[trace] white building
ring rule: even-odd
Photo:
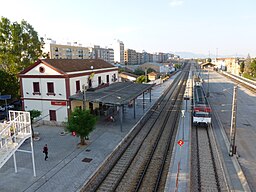
[[[21,88],[21,95],[23,103],[23,110],[29,111],[34,109],[42,112],[41,118],[46,123],[52,122],[58,124],[66,120],[70,111],[70,104],[69,97],[82,90],[83,84],[89,88],[95,88],[104,83],[113,83],[115,78],[112,77],[118,77],[118,68],[109,63],[99,59],[40,59],[34,64],[24,70],[19,75]]]
[[[123,42],[119,40],[115,40],[113,44],[114,54],[114,62],[117,63],[124,65],[124,46]]]

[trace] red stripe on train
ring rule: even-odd
[[[209,107],[194,107],[194,111],[197,112],[211,112],[211,108]]]

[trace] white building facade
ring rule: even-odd
[[[70,104],[69,97],[83,90],[84,85],[89,88],[96,88],[104,83],[112,84],[116,81],[113,77],[118,77],[118,69],[109,63],[99,59],[48,59],[42,59],[44,60],[39,60],[33,65],[24,70],[19,74],[21,94],[23,103],[23,110],[27,111],[32,110],[37,110],[42,112],[40,117],[44,123],[55,124],[62,124],[62,122],[66,121],[69,113],[70,113]]]
[[[119,40],[115,40],[113,44],[114,54],[114,62],[116,63],[120,63],[118,64],[124,65],[124,46],[123,42]]]

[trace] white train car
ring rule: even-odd
[[[199,78],[195,78],[193,90],[193,111],[192,116],[193,114],[192,122],[193,120],[193,125],[200,126],[198,125],[207,126],[210,124],[211,124],[211,113],[212,111],[205,96],[202,86],[202,84]]]

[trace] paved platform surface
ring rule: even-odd
[[[91,133],[88,145],[82,147],[77,145],[80,139],[69,134],[62,136],[60,134],[64,129],[60,127],[41,126],[34,129],[40,133],[40,140],[33,143],[34,144],[36,171],[36,178],[33,174],[31,154],[19,152],[16,152],[16,158],[18,170],[18,174],[14,172],[14,166],[12,157],[0,170],[0,192],[17,192],[21,191],[32,192],[36,191],[41,192],[49,191],[54,192],[71,192],[79,190],[90,176],[132,128],[144,114],[156,101],[167,87],[170,85],[175,76],[162,84],[154,87],[152,91],[152,100],[150,104],[149,99],[149,94],[145,94],[146,104],[145,108],[143,111],[142,102],[142,97],[138,97],[136,104],[136,119],[133,118],[133,108],[126,108],[123,123],[123,132],[120,131],[120,124],[118,120],[114,122],[109,122],[101,121],[96,125],[96,129]],[[49,159],[44,161],[43,146],[48,143],[49,153]],[[30,149],[30,141],[22,145],[21,149]],[[82,162],[86,158],[91,162]]]
[[[246,89],[241,87],[238,89],[237,112],[237,125],[236,140],[237,150],[239,157],[236,154],[232,157],[229,156],[229,133],[231,125],[232,97],[234,83],[230,80],[213,71],[214,72],[210,72],[210,78],[209,89],[210,95],[209,99],[211,106],[214,110],[213,123],[214,130],[219,147],[222,153],[222,157],[226,167],[225,170],[229,177],[227,178],[232,191],[252,191],[256,191],[256,122],[256,112],[255,108],[256,104],[256,95]],[[248,187],[249,184],[250,190]]]
[[[191,99],[184,101],[183,102],[179,121],[179,125],[175,141],[172,153],[172,156],[167,177],[167,181],[165,187],[165,192],[175,191],[178,192],[190,191],[190,177],[191,143],[191,113],[190,106],[191,108],[192,88],[192,72],[189,76],[189,80],[186,86],[185,95]],[[184,143],[179,143],[182,141]]]
[[[190,123],[191,119],[190,112],[192,111],[186,111],[185,102],[184,100],[183,105],[183,110],[185,110],[185,114],[184,118],[180,117],[179,128],[177,133],[175,145],[173,151],[173,156],[171,162],[167,179],[167,183],[165,189],[166,192],[173,191],[173,190],[182,192],[190,190],[190,164],[191,154],[190,147],[191,141],[190,134],[191,128]],[[239,192],[246,191],[250,191],[247,180],[245,180],[244,174],[239,164],[236,156],[230,157],[228,153],[229,146],[229,142],[226,133],[225,133],[218,115],[222,113],[217,109],[214,114],[212,119],[215,136],[218,146],[222,163],[230,191],[235,191]],[[215,99],[216,95],[212,94],[210,100],[213,105],[216,100],[221,99],[223,102],[223,98],[218,97]],[[213,76],[210,83],[210,87],[215,91],[213,87],[215,82]],[[177,143],[181,138],[184,142],[181,148]],[[187,103],[190,109],[191,104],[189,100]],[[227,115],[223,118],[227,119]],[[215,106],[211,106],[215,109]],[[250,165],[253,166],[253,164]]]

